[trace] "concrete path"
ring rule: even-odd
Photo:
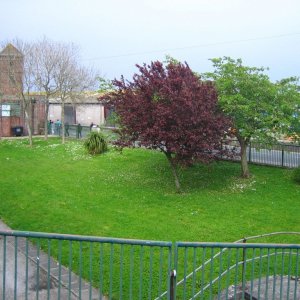
[[[59,264],[51,258],[48,266],[49,259],[47,254],[39,250],[39,257],[37,257],[37,249],[32,243],[28,242],[28,256],[25,255],[26,251],[26,238],[18,238],[17,249],[15,246],[15,237],[5,237],[0,235],[0,299],[7,300],[16,299],[20,300],[27,299],[29,300],[34,299],[71,299],[97,299],[104,300],[107,298],[100,296],[98,290],[94,289],[89,283],[83,280],[79,280],[79,277],[61,265],[61,274],[60,281],[58,276],[59,270]],[[0,231],[12,231],[9,227],[0,220]],[[81,282],[81,296],[79,289],[79,282]],[[47,273],[50,268],[50,274]],[[68,281],[71,277],[71,282]],[[15,263],[17,259],[17,264]]]
[[[246,283],[243,298],[242,286],[231,286],[227,289],[229,290],[225,290],[218,296],[213,300],[248,300],[246,299],[255,300],[270,300],[268,299],[277,300],[285,300],[289,299],[298,300],[300,299],[300,282],[296,279],[292,277],[275,275],[277,276],[270,276],[267,278],[255,279]]]

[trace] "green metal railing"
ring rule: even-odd
[[[134,240],[71,235],[13,231],[0,231],[0,299],[158,299],[228,299],[300,299],[299,263],[300,244],[266,244],[265,239],[281,235],[294,235],[294,241],[298,242],[300,232],[280,232],[244,238],[233,243],[206,243],[176,242],[173,246],[171,242]],[[246,243],[258,238],[263,239],[264,243]]]
[[[299,258],[300,244],[281,244],[245,243],[250,240],[278,235],[300,235],[300,232],[279,232],[267,234],[244,238],[233,243],[196,243],[180,242],[176,243],[175,252],[175,267],[178,279],[175,284],[176,288],[174,291],[176,299],[285,299],[300,299],[299,265],[300,261]]]
[[[1,272],[0,279],[0,299],[116,299],[152,299],[158,296],[165,290],[169,290],[169,276],[171,265],[171,253],[172,243],[168,242],[133,240],[54,234],[37,233],[33,232],[1,231],[2,242],[0,239],[0,253],[1,257],[0,268]],[[166,295],[165,300],[170,296]]]

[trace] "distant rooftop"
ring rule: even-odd
[[[16,56],[23,57],[23,54],[14,46],[10,43],[0,52],[0,56]]]
[[[73,100],[67,99],[65,101],[66,104],[74,103],[87,104],[101,104],[98,99],[98,98],[104,94],[105,93],[100,93],[96,91],[86,91],[86,92],[79,94],[77,98],[76,96]],[[61,102],[60,98],[55,96],[49,99],[49,102],[52,104],[60,104]],[[44,93],[40,93],[41,95]]]

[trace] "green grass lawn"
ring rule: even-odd
[[[253,177],[247,180],[239,179],[240,164],[231,162],[217,162],[210,165],[199,164],[190,168],[179,170],[184,193],[176,194],[174,182],[168,162],[162,153],[143,149],[125,149],[122,154],[112,148],[104,155],[93,157],[85,154],[82,141],[68,140],[65,145],[60,144],[59,139],[51,138],[47,142],[42,139],[35,139],[33,149],[29,148],[26,139],[0,140],[0,218],[15,230],[22,230],[152,240],[179,241],[231,242],[247,236],[279,231],[300,231],[300,186],[295,184],[292,179],[292,170],[251,165]],[[59,249],[63,248],[61,262],[85,278],[91,280],[95,287],[102,286],[101,292],[106,295],[111,294],[113,299],[126,298],[132,292],[136,299],[142,283],[142,299],[161,294],[157,289],[165,290],[167,286],[167,256],[162,260],[161,253],[155,252],[152,257],[152,248],[143,247],[116,246],[112,249],[110,244],[83,244],[73,243],[71,260],[69,244],[46,240],[36,242],[47,253],[59,260]],[[261,242],[300,243],[297,236],[281,235],[274,237],[257,240]],[[181,256],[178,260],[178,278],[182,280],[184,261]],[[218,286],[214,285],[212,293],[218,294]],[[191,272],[195,263],[188,263],[188,267]],[[200,264],[201,250],[199,250],[197,264]],[[121,276],[123,281],[122,292],[119,286]],[[216,269],[211,272],[218,276],[220,270]],[[198,274],[197,287],[202,285]],[[263,272],[268,272],[265,262]],[[224,281],[219,287],[226,288]],[[161,282],[159,273],[164,275]],[[145,259],[141,265],[141,256]],[[189,282],[189,294],[192,289]],[[208,273],[206,280],[210,278]],[[240,276],[237,282],[241,282]]]
[[[35,139],[34,148],[30,149],[26,140],[0,140],[0,218],[14,229],[36,231],[141,239],[195,241],[216,241],[231,242],[246,236],[278,231],[300,231],[300,188],[291,179],[292,170],[250,165],[253,176],[250,180],[239,179],[240,169],[239,163],[219,162],[207,166],[201,164],[180,171],[183,193],[178,195],[175,191],[174,182],[168,162],[162,153],[143,149],[125,149],[122,154],[113,149],[101,156],[92,157],[86,154],[81,142],[69,140],[65,145],[61,145],[59,139],[51,139],[47,142],[41,139]],[[280,236],[279,240],[285,242],[286,237]]]

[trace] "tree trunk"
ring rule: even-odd
[[[44,119],[45,117],[44,122],[44,137],[46,141],[48,138],[48,121],[49,105],[49,100],[48,95],[45,102],[45,114]]]
[[[29,144],[31,148],[33,146],[32,131],[33,126],[32,125],[32,104],[31,100],[29,96],[25,96],[24,93],[21,93],[21,97],[22,105],[25,117],[25,125],[27,129],[28,133]]]
[[[62,144],[66,143],[65,142],[65,104],[63,100],[62,99],[61,108],[61,127],[62,131],[61,129],[62,139]]]
[[[25,121],[27,128],[28,132],[29,144],[31,148],[33,146],[32,133],[32,129],[31,118],[29,114],[28,113],[27,109],[25,107]],[[30,104],[29,109],[31,109],[31,105]]]
[[[250,139],[248,138],[244,138],[238,137],[238,139],[241,149],[241,177],[244,178],[248,178],[250,177],[250,173],[248,164],[247,159],[247,153],[246,151],[249,144]]]
[[[173,157],[172,159],[171,153],[167,152],[164,152],[170,164],[171,168],[175,181],[176,190],[179,194],[181,192],[181,188],[178,176],[176,165],[174,162]]]

